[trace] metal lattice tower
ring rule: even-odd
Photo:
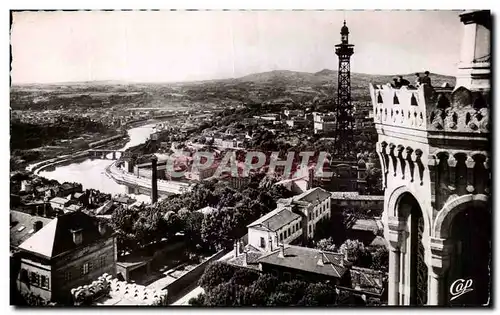
[[[351,99],[350,63],[350,58],[354,52],[354,45],[348,43],[349,28],[346,25],[345,19],[341,31],[341,44],[335,45],[335,52],[339,59],[338,76],[338,86],[336,110],[337,118],[335,138],[335,152],[338,154],[343,154],[346,152],[350,151],[353,141],[353,126],[354,120]]]

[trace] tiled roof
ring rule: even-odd
[[[230,264],[235,265],[242,267],[246,267],[252,269],[259,270],[259,264],[258,266],[259,258],[264,254],[258,251],[249,251],[246,253],[247,257],[247,263],[248,264],[244,265],[244,257],[245,253],[242,253],[237,256],[239,257],[234,257],[226,261],[226,262]]]
[[[311,189],[297,196],[293,197],[294,202],[295,201],[303,201],[311,203],[313,203],[319,200],[321,202],[328,198],[330,198],[331,194],[325,190],[319,187],[315,188]]]
[[[108,228],[104,235],[100,234],[98,228],[98,221],[94,218],[85,214],[80,211],[67,213],[56,218],[46,225],[39,231],[22,243],[19,248],[32,253],[40,255],[46,258],[51,258],[63,253],[77,248],[86,246],[100,239],[106,239],[112,235],[112,231]],[[73,240],[72,230],[81,230],[82,232],[82,244],[76,245]]]
[[[356,230],[369,231],[375,233],[379,232],[379,227],[375,219],[359,219],[354,222],[354,224],[351,228],[351,229]]]
[[[53,203],[64,204],[68,203],[68,200],[64,198],[59,197],[55,197],[55,198],[49,200],[49,202]]]
[[[384,200],[384,196],[380,195],[362,195],[357,192],[331,192],[331,197],[334,199],[354,200],[369,201],[382,201]]]
[[[297,219],[301,216],[293,212],[287,208],[283,208],[279,207],[247,226],[250,227],[261,227],[267,230],[268,229],[272,231],[276,231],[285,225],[288,224]]]
[[[77,199],[83,196],[84,194],[85,193],[80,193],[78,192],[74,194],[74,198],[78,198]]]
[[[377,294],[381,294],[383,291],[383,285],[384,273],[375,270],[364,268],[357,267],[353,267],[350,271],[351,277],[351,287],[356,290],[361,291]]]
[[[41,221],[44,227],[45,226],[50,223],[53,219],[37,216],[31,215],[26,213],[12,210],[10,213],[11,217],[10,238],[10,246],[18,246],[33,235],[34,235],[33,226],[36,221]]]
[[[343,255],[338,253],[326,252],[317,249],[288,245],[284,245],[284,257],[279,257],[280,248],[273,252],[260,258],[259,261],[261,263],[280,266],[293,269],[340,278],[343,276],[347,269],[347,268],[342,265],[343,261]]]

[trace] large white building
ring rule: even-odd
[[[275,250],[279,244],[300,243],[314,237],[317,225],[320,221],[331,217],[331,197],[330,193],[321,188],[316,188],[310,189],[299,195],[286,199],[279,199],[277,208],[249,225],[248,226],[248,243],[254,247],[262,250],[269,251]]]

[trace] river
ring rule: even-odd
[[[96,189],[104,193],[119,194],[127,194],[138,200],[146,202],[150,202],[150,197],[146,191],[139,191],[138,189],[117,183],[105,174],[105,168],[115,162],[111,160],[91,159],[86,160],[65,165],[58,166],[54,169],[40,172],[39,175],[46,178],[56,180],[60,182],[76,182],[81,183],[84,189]],[[145,142],[154,131],[154,124],[129,129],[128,133],[130,140],[120,150],[124,150],[128,148]]]

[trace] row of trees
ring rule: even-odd
[[[386,272],[388,271],[389,257],[387,248],[383,246],[371,247],[365,247],[363,243],[358,240],[346,240],[343,244],[338,247],[335,244],[332,238],[325,238],[327,239],[322,239],[317,242],[315,247],[321,250],[328,251],[337,252],[337,251],[345,255],[354,265],[365,268],[373,269],[379,271]]]
[[[61,139],[75,138],[86,132],[95,133],[107,133],[110,131],[102,123],[91,121],[90,119],[82,117],[65,117],[65,121],[60,121],[46,125],[34,124],[13,121],[11,124],[11,149],[30,149],[53,143],[53,141]]]
[[[297,280],[285,281],[281,281],[275,277],[268,274],[263,274],[247,269],[237,268],[221,262],[215,262],[208,266],[203,275],[200,279],[199,284],[205,291],[205,293],[196,298],[190,299],[190,304],[196,306],[290,306],[294,305],[301,306],[323,306],[334,305],[337,303],[335,287],[327,282],[323,283],[309,283]]]
[[[161,201],[156,206],[143,206],[140,210],[120,207],[113,212],[111,222],[118,234],[120,252],[132,251],[151,243],[173,238],[178,232],[182,232],[190,250],[194,252],[202,250],[214,251],[224,248],[230,248],[235,240],[246,234],[246,226],[263,215],[276,207],[275,199],[290,197],[290,193],[282,187],[273,187],[265,191],[257,189],[258,183],[254,182],[240,192],[230,187],[225,183],[214,180],[198,184],[190,192],[169,197]],[[216,210],[204,215],[197,210],[208,206],[212,207]]]

